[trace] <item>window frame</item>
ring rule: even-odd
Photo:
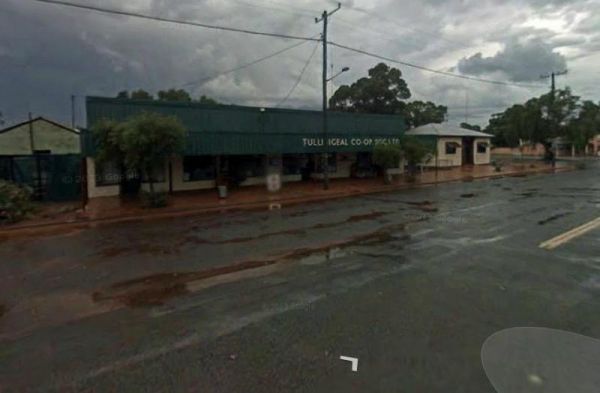
[[[458,143],[456,142],[445,141],[445,154],[448,155],[456,155],[458,151]]]
[[[106,163],[100,164],[95,165],[94,171],[95,179],[95,184],[97,187],[114,186],[121,184],[123,174],[115,161],[107,161]],[[107,166],[115,171],[107,172]],[[114,176],[114,180],[110,180],[113,178]],[[107,177],[109,178],[107,181]]]
[[[195,182],[202,181],[211,181],[216,180],[217,168],[214,156],[202,155],[196,156],[184,156],[182,159],[182,181],[185,183]],[[198,160],[199,158],[205,160],[210,161],[210,165],[204,168],[212,173],[212,177],[205,177],[194,179],[192,175],[194,171],[186,171],[186,159],[190,165],[189,161],[194,159]],[[194,170],[196,170],[201,167],[196,166]],[[186,173],[190,175],[189,178],[186,177]]]

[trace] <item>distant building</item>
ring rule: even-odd
[[[30,187],[33,191],[36,198],[42,200],[67,200],[79,198],[81,189],[81,155],[80,133],[76,130],[43,117],[37,118],[5,128],[0,131],[0,178]]]
[[[0,156],[16,156],[33,155],[37,153],[52,154],[80,154],[80,136],[78,131],[54,121],[41,117],[40,117],[14,125],[0,130]]]
[[[424,166],[431,167],[453,167],[465,165],[473,165],[490,164],[491,139],[493,135],[485,133],[446,124],[439,124],[431,123],[407,131],[406,135],[431,139],[433,137],[437,153],[426,162]]]
[[[587,155],[600,156],[600,134],[598,134],[594,136],[596,137],[591,138],[586,147],[585,152]]]
[[[559,137],[552,139],[552,147],[555,152],[557,157],[574,157],[578,155],[582,155],[600,156],[600,134],[598,134],[590,139],[585,146],[583,151],[578,151],[574,144],[565,138]]]
[[[178,117],[188,131],[185,142],[185,153],[181,156],[166,158],[155,184],[157,190],[170,192],[207,189],[215,189],[219,180],[238,186],[265,185],[267,175],[279,174],[283,183],[323,178],[322,152],[329,152],[327,168],[330,178],[367,177],[376,174],[372,162],[372,151],[374,146],[380,143],[398,143],[405,129],[405,125],[402,116],[336,112],[329,112],[327,145],[322,131],[322,112],[318,111],[249,107],[229,105],[208,105],[196,103],[132,100],[95,97],[88,97],[86,103],[88,125],[90,129],[101,119],[121,121],[140,113],[149,112]],[[87,193],[90,198],[106,196],[112,196],[147,188],[149,183],[138,174],[128,172],[113,163],[97,164],[94,158],[96,146],[89,130],[84,132],[83,142],[87,171]]]

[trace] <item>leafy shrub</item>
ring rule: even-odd
[[[493,160],[491,163],[491,164],[494,168],[495,172],[501,172],[504,164],[500,161]]]
[[[386,184],[390,184],[392,179],[386,170],[393,168],[397,168],[400,164],[402,157],[402,150],[399,145],[389,144],[379,144],[374,147],[373,154],[373,160],[374,164],[380,167],[384,170],[384,180]]]
[[[167,193],[163,192],[152,192],[142,191],[141,197],[143,206],[149,208],[159,208],[167,206]]]
[[[402,150],[408,166],[408,172],[407,181],[412,182],[416,181],[417,166],[421,163],[430,155],[434,153],[433,149],[414,136],[405,136],[402,141]]]
[[[5,222],[14,223],[26,217],[29,213],[33,212],[34,207],[31,201],[31,191],[28,189],[7,181],[0,180],[0,222]]]
[[[373,154],[373,160],[374,164],[383,168],[384,169],[396,168],[400,163],[401,158],[402,160],[402,151],[400,145],[386,144],[379,144],[374,147]]]

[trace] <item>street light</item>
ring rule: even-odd
[[[325,143],[325,151],[322,160],[323,160],[322,165],[324,185],[324,188],[326,191],[329,187],[329,175],[328,154],[329,146],[328,133],[327,108],[326,83],[331,81],[341,74],[350,70],[350,67],[343,67],[338,73],[329,78],[323,78],[323,131]],[[326,67],[324,67],[324,76],[326,72]]]
[[[350,68],[348,67],[343,67],[338,73],[331,77],[326,80],[328,82],[330,82],[331,81],[337,77],[341,74],[350,70]]]

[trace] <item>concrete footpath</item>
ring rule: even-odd
[[[229,211],[275,209],[298,204],[319,202],[325,200],[405,189],[459,181],[469,181],[510,176],[522,176],[541,173],[552,173],[573,170],[572,164],[558,163],[554,168],[548,164],[537,161],[504,165],[501,171],[496,171],[492,165],[474,166],[466,166],[435,171],[431,170],[419,174],[415,182],[409,182],[401,176],[397,178],[390,184],[384,184],[381,178],[369,179],[336,179],[331,182],[329,190],[324,190],[321,182],[316,181],[286,184],[280,192],[270,193],[262,186],[247,187],[231,191],[227,199],[219,199],[216,190],[209,190],[180,193],[169,196],[169,206],[159,209],[143,208],[137,200],[127,200],[117,197],[108,197],[91,199],[83,210],[58,213],[43,218],[35,217],[20,223],[0,228],[0,238],[52,234],[65,231],[78,230],[97,225],[171,218],[191,215],[216,214]]]

